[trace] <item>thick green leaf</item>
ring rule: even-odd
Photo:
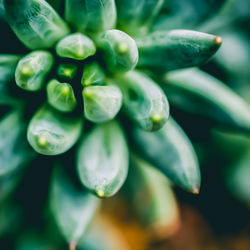
[[[116,15],[115,0],[66,0],[65,11],[65,17],[68,22],[77,30],[81,32],[96,33],[110,29],[114,27],[116,22]]]
[[[143,36],[136,38],[136,42],[139,50],[139,56],[140,54],[138,65],[139,67],[143,67],[163,72],[176,69],[190,67],[194,66],[198,66],[204,63],[217,51],[221,44],[221,38],[216,36],[204,33],[188,30],[172,30],[170,31],[159,31]]]
[[[123,184],[126,178],[128,170],[128,149],[121,127],[114,121],[96,126],[83,140],[80,145],[78,150],[77,163],[78,173],[83,184],[90,190],[100,197],[108,197],[116,194]]]
[[[79,137],[81,133],[83,122],[82,118],[76,118],[59,112],[52,108],[47,105],[44,105],[37,111],[31,120],[29,124],[27,135],[28,140],[30,144],[34,150],[41,154],[48,155],[55,155],[63,153],[71,148],[75,144]]]
[[[170,73],[165,76],[166,83],[163,87],[171,103],[187,111],[205,116],[206,116],[227,127],[249,132],[250,130],[250,107],[241,97],[234,93],[231,89],[215,78],[197,69],[189,69]]]
[[[138,61],[138,50],[134,39],[122,31],[113,29],[114,30],[109,30],[100,35],[98,39],[98,46],[103,50],[104,58],[103,58],[107,64],[108,68],[111,72],[126,71],[132,70],[136,65]]]
[[[149,131],[157,130],[161,128],[166,122],[169,116],[169,107],[167,99],[165,95],[159,86],[155,82],[145,75],[139,72],[135,71],[131,71],[121,76],[117,81],[122,92],[123,96],[123,102],[125,110],[130,118],[136,122],[143,129]]]
[[[169,181],[163,174],[149,164],[143,160],[137,157],[133,156],[128,179],[129,192],[129,196],[132,200],[134,207],[139,217],[146,226],[154,230],[160,236],[165,236],[173,232],[177,229],[179,221],[179,214],[177,202],[172,188]]]
[[[47,75],[51,69],[53,65],[54,60],[52,54],[46,51],[34,51],[25,56],[20,60],[18,64],[15,72],[15,76],[16,84],[21,88],[30,91],[35,91],[39,90],[43,87]]]
[[[26,123],[23,120],[22,115],[20,111],[13,111],[3,117],[0,122],[0,176],[6,175],[20,169],[34,157],[34,155],[27,142],[25,138]]]
[[[4,0],[6,12],[7,19],[9,24],[16,35],[23,44],[30,49],[34,49],[49,48],[53,46],[57,41],[69,33],[69,29],[66,24],[46,1],[42,0]]]
[[[122,29],[123,30],[124,30],[130,34],[137,35],[142,32],[142,33],[147,31],[150,26],[150,25],[153,20],[158,14],[161,8],[164,3],[164,0],[118,0],[117,2],[118,18],[118,22]]]
[[[70,245],[70,249],[75,249],[76,246],[81,239],[94,216],[99,204],[99,200],[94,196],[88,192],[77,188],[65,173],[59,168],[63,167],[61,165],[56,168],[53,174],[50,192],[50,206],[51,210],[59,229],[63,235]]]
[[[161,14],[154,24],[153,29],[156,30],[164,30],[184,28],[192,28],[195,26],[199,25],[210,17],[214,15],[219,11],[225,0],[178,0],[179,1],[173,0],[165,0],[164,5],[162,9]]]
[[[83,91],[84,109],[84,114],[87,119],[93,122],[97,123],[101,123],[112,119],[116,116],[120,109],[122,104],[122,94],[120,90],[117,86],[113,85],[107,85],[103,86],[93,86],[85,87]]]
[[[75,33],[65,37],[57,43],[56,50],[57,54],[61,57],[70,58],[77,60],[83,60],[90,56],[94,55],[96,51],[96,48],[94,42],[88,37],[80,33]]]
[[[83,72],[82,79],[81,78],[81,83],[83,86],[98,85],[103,85],[104,83],[105,78],[105,74],[104,74],[103,70],[99,64],[95,62],[85,65]]]
[[[61,83],[55,79],[53,79],[48,83],[47,87],[47,91],[48,101],[51,106],[63,112],[68,112],[73,111],[77,104],[73,89],[70,84],[66,83]]]
[[[145,158],[147,158],[153,165],[161,170],[172,181],[183,188],[194,193],[198,193],[200,186],[200,172],[195,152],[191,143],[184,132],[177,124],[173,119],[169,119],[169,120],[164,126],[161,130],[154,132],[147,132],[142,130],[138,128],[133,128],[133,137],[139,149]]]

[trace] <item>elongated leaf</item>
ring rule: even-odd
[[[76,106],[77,102],[75,97],[74,92],[70,84],[66,83],[61,83],[55,79],[53,79],[48,83],[47,88],[47,92],[48,100],[49,104],[60,111],[65,112],[69,112],[73,110]]]
[[[123,133],[119,125],[114,121],[96,126],[81,143],[78,150],[77,163],[78,173],[83,184],[90,190],[100,197],[108,197],[114,195],[120,189],[126,178],[128,170],[128,150]]]
[[[198,164],[196,155],[191,143],[181,128],[177,124],[173,119],[169,119],[165,126],[160,130],[155,132],[147,132],[142,130],[138,128],[134,128],[133,133],[134,139],[143,155],[155,166],[161,170],[172,181],[183,188],[194,193],[198,193],[200,185],[200,172]]]
[[[129,196],[132,196],[132,201],[136,211],[141,219],[144,225],[154,230],[158,235],[162,237],[166,237],[175,232],[178,227],[179,223],[179,214],[177,202],[172,188],[170,183],[166,177],[159,171],[143,160],[137,157],[133,156],[132,159],[132,165],[130,169],[128,180],[129,180],[128,184],[130,188],[129,191]]]
[[[98,45],[103,51],[104,55],[104,59],[107,64],[108,68],[111,72],[124,71],[128,71],[133,69],[136,65],[138,61],[138,50],[135,42],[133,38],[121,31],[113,29],[114,30],[109,30],[105,32],[99,37],[98,41]]]
[[[206,116],[227,127],[249,132],[250,130],[250,106],[229,88],[221,82],[213,77],[197,69],[190,69],[188,70],[178,71],[167,74],[165,79],[167,83],[163,86],[170,101],[175,105],[190,112]]]
[[[85,65],[82,77],[81,82],[83,86],[98,85],[104,85],[105,75],[100,65],[95,62],[94,62],[86,65]]]
[[[11,173],[20,169],[34,157],[34,154],[25,139],[26,123],[23,121],[21,111],[13,111],[2,118],[0,122],[0,176],[6,175]]]
[[[95,44],[93,42],[90,38],[80,33],[75,33],[65,37],[61,40],[59,42],[56,47],[56,50],[57,54],[61,57],[71,58],[77,60],[81,60],[86,59],[86,58],[95,54],[96,50]]]
[[[70,245],[70,249],[74,249],[84,234],[87,228],[91,221],[94,216],[99,204],[99,200],[87,191],[78,189],[60,168],[61,164],[58,168],[56,168],[53,174],[50,192],[50,207],[53,215],[61,232]]]
[[[110,29],[114,27],[116,22],[116,15],[115,0],[66,0],[65,11],[65,17],[68,22],[77,30],[81,32],[85,32],[96,33]]]
[[[119,111],[121,107],[122,101],[122,95],[120,90],[117,86],[113,85],[106,85],[104,86],[91,86],[84,88],[83,92],[84,108],[84,114],[87,119],[93,122],[97,123],[101,123],[112,119],[116,116]]]
[[[41,154],[48,155],[55,155],[63,153],[71,148],[79,138],[82,128],[83,122],[81,118],[75,118],[71,116],[61,113],[55,110],[47,105],[44,105],[36,112],[29,124],[27,135],[27,139],[34,150]]]
[[[226,0],[198,0],[200,1],[192,0],[165,0],[163,9],[161,14],[155,23],[153,27],[154,30],[164,30],[184,28],[192,28],[200,24],[205,21],[210,17],[216,14],[220,9],[225,1]]]
[[[169,107],[167,99],[165,95],[159,86],[155,82],[145,75],[136,71],[131,71],[121,77],[117,80],[122,91],[123,97],[123,101],[125,110],[130,118],[139,124],[142,129],[149,131],[157,130],[161,128],[166,122],[169,116]]]
[[[138,35],[138,32],[145,32],[149,28],[151,23],[154,18],[159,12],[164,3],[164,0],[119,0],[117,2],[118,18],[118,22],[122,29],[129,33],[129,34]]]
[[[66,35],[70,31],[66,24],[46,1],[42,0],[4,0],[5,9],[8,22],[18,38],[24,45],[30,49],[34,49],[49,48],[53,46],[57,41]]]
[[[169,31],[160,31],[136,38],[136,42],[138,47],[140,55],[138,65],[140,67],[144,67],[158,71],[167,71],[182,68],[190,67],[194,66],[198,66],[204,63],[217,51],[221,44],[221,38],[216,36],[204,33],[188,30],[173,30]]]
[[[30,53],[21,59],[18,64],[15,72],[15,76],[16,84],[21,88],[30,91],[36,91],[41,89],[42,88],[45,81],[47,75],[51,69],[53,64],[53,56],[49,52],[43,51],[36,51]]]

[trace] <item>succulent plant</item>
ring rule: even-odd
[[[242,133],[250,133],[250,107],[239,95],[219,80],[198,68],[194,68],[205,64],[218,50],[222,41],[221,37],[197,31],[198,27],[219,10],[225,1],[185,1],[155,0],[151,1],[131,0],[76,0],[56,1],[34,0],[4,0],[0,5],[0,15],[8,24],[16,36],[27,49],[19,50],[26,53],[0,54],[0,104],[2,113],[0,123],[0,199],[1,203],[0,216],[8,210],[14,212],[6,218],[6,226],[18,217],[23,217],[23,210],[14,202],[16,197],[25,196],[25,192],[19,194],[16,190],[21,181],[29,182],[35,176],[31,169],[38,165],[41,172],[41,178],[50,178],[48,192],[37,209],[43,210],[47,206],[61,233],[72,249],[79,245],[79,249],[90,249],[89,244],[96,244],[95,240],[88,242],[89,233],[84,237],[88,226],[94,217],[102,198],[107,198],[116,194],[124,184],[132,201],[134,193],[143,188],[154,209],[150,210],[144,202],[138,212],[152,224],[167,224],[168,220],[164,210],[168,211],[175,203],[170,182],[177,185],[190,192],[198,193],[200,188],[200,170],[194,147],[181,127],[169,113],[169,106],[197,115],[206,117],[216,126]],[[170,198],[165,200],[159,198],[162,193]],[[29,249],[35,249],[31,240]]]

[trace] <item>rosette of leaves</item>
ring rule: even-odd
[[[27,0],[5,0],[0,3],[1,15],[20,42],[27,49],[20,49],[20,53],[0,55],[0,103],[4,113],[1,117],[0,126],[0,154],[1,202],[15,210],[15,197],[25,196],[25,192],[18,194],[16,187],[21,179],[29,183],[30,179],[41,178],[30,170],[38,163],[42,175],[49,179],[48,196],[46,186],[44,203],[40,202],[38,210],[48,206],[49,210],[61,234],[70,245],[70,249],[81,248],[91,248],[88,244],[96,244],[95,240],[89,241],[84,235],[101,202],[101,198],[107,198],[116,194],[123,185],[128,175],[127,188],[132,201],[142,187],[147,193],[149,210],[138,210],[151,226],[163,226],[171,221],[164,212],[176,209],[175,200],[167,178],[173,183],[193,193],[198,193],[200,186],[200,173],[197,157],[191,142],[183,130],[169,114],[169,102],[171,107],[184,110],[196,115],[207,117],[213,124],[244,133],[250,133],[250,109],[248,104],[230,88],[210,75],[194,67],[201,66],[213,56],[220,47],[222,40],[219,36],[195,31],[199,25],[219,10],[224,1],[186,1],[156,0],[151,1],[129,0],[67,0],[63,1]],[[28,238],[25,242],[21,241],[20,246],[34,248],[46,244],[45,239]],[[60,237],[50,238],[54,246]],[[160,199],[160,193],[166,194],[169,198]],[[6,220],[13,221],[13,216],[8,216]],[[20,218],[24,214],[21,207]]]

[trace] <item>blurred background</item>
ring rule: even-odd
[[[101,212],[91,227],[89,234],[89,239],[93,238],[110,236],[111,242],[106,243],[107,249],[154,250],[235,250],[250,250],[250,137],[243,135],[227,132],[222,129],[214,128],[211,121],[201,116],[193,115],[174,108],[170,110],[177,121],[185,131],[193,143],[199,158],[202,175],[202,183],[199,195],[190,194],[177,188],[171,189],[166,194],[169,200],[168,217],[164,217],[164,221],[150,222],[153,210],[143,212],[143,217],[138,220],[138,211],[149,201],[145,189],[140,189],[132,198],[127,196],[130,180],[134,177],[131,173],[126,183],[118,195],[103,202]],[[221,36],[223,40],[222,46],[214,58],[200,68],[224,82],[240,95],[250,104],[250,0],[229,0],[222,7],[218,13],[201,24],[195,26],[194,30],[215,34]],[[31,205],[28,201],[33,200],[32,206],[28,208],[25,215],[30,223],[40,223],[31,212],[42,205],[46,200],[48,180],[48,174],[51,164],[41,155],[36,161],[33,169],[29,169],[28,173],[22,181],[19,188],[17,198],[24,192],[28,193],[20,203]],[[17,215],[13,209],[13,219],[6,221],[5,215],[9,208],[0,209],[0,249],[7,250],[12,248],[13,244],[10,232],[17,226],[15,219]],[[18,45],[17,40],[5,23],[1,22],[1,33],[5,35],[1,39],[1,53],[25,52],[27,51],[22,45]],[[42,232],[32,232],[21,239],[20,249],[37,249],[38,244],[32,243],[36,237],[30,236],[34,233],[38,234],[37,242],[42,236]],[[65,249],[51,246],[41,243],[39,249]],[[27,185],[25,181],[30,175],[39,177]],[[99,249],[91,246],[86,243],[84,249]],[[6,226],[7,222],[9,229],[7,236],[5,234]],[[43,171],[38,167],[42,165]],[[0,111],[4,113],[4,107]]]

